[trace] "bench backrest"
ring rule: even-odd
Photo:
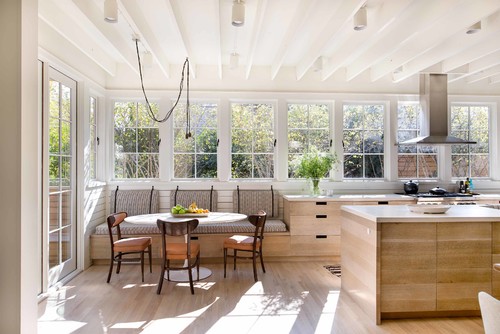
[[[278,201],[279,195],[273,188],[262,190],[242,190],[238,188],[233,191],[233,212],[244,213],[242,214],[250,215],[255,214],[261,210],[266,211],[268,218],[275,218],[279,217],[279,205]]]
[[[180,190],[177,186],[177,189],[171,192],[170,202],[170,206],[172,207],[179,204],[187,208],[191,204],[195,202],[199,208],[207,209],[212,212],[217,211],[217,205],[218,197],[217,191],[212,188],[208,190]]]
[[[158,213],[159,211],[159,191],[154,189],[154,188],[146,190],[121,190],[117,188],[116,190],[112,191],[110,207],[112,212],[127,212],[128,216],[141,215],[141,214]]]

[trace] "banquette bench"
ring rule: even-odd
[[[290,256],[290,235],[289,230],[281,218],[279,210],[279,194],[271,188],[263,190],[249,190],[237,188],[233,192],[233,211],[249,215],[264,209],[268,215],[265,228],[264,257],[268,260],[275,258],[286,257]],[[246,220],[230,223],[214,223],[200,224],[194,232],[192,239],[197,240],[202,246],[201,256],[207,261],[220,262],[223,258],[223,239],[236,233],[252,235],[253,226]],[[125,211],[131,216],[159,212],[159,191],[153,188],[149,190],[120,190],[118,188],[110,194],[110,211],[116,212]],[[211,211],[217,211],[218,193],[213,188],[206,190],[182,190],[178,188],[170,192],[170,207],[180,204],[186,207],[193,202],[197,203],[198,207],[207,208]],[[95,231],[90,237],[90,252],[93,263],[108,262],[110,257],[108,229],[105,222],[96,227]],[[144,225],[131,224],[124,222],[121,226],[121,234],[129,237],[138,236],[151,236],[153,240],[153,259],[160,259],[161,233],[156,224]]]

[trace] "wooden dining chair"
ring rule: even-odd
[[[194,290],[192,269],[196,267],[197,271],[197,281],[199,281],[200,249],[200,244],[191,241],[191,232],[198,226],[199,222],[197,219],[188,220],[181,222],[177,222],[159,219],[157,221],[157,225],[161,232],[162,236],[162,260],[161,271],[157,291],[160,295],[164,279],[165,271],[167,272],[167,279],[170,279],[170,270],[183,270],[188,272],[191,294],[194,294]],[[185,236],[185,243],[172,242],[168,242],[167,236]],[[178,265],[175,263],[171,264],[171,260],[183,261],[182,265]]]
[[[125,211],[111,214],[107,218],[107,222],[110,240],[111,250],[110,268],[107,280],[109,284],[111,277],[114,263],[117,262],[117,268],[116,273],[119,274],[122,262],[140,262],[141,266],[142,282],[144,282],[144,254],[148,252],[150,271],[152,274],[152,256],[151,249],[152,241],[151,237],[140,237],[122,238],[120,227],[120,225],[128,215]],[[127,257],[131,254],[140,254],[140,257]]]
[[[483,326],[486,334],[495,334],[500,333],[500,301],[489,294],[482,291],[478,293],[478,297],[479,301],[481,314],[483,322]]]
[[[258,256],[260,258],[261,266],[264,273],[265,273],[265,269],[262,251],[262,247],[264,236],[264,230],[267,214],[263,211],[259,211],[259,213],[248,217],[249,222],[255,227],[253,236],[243,235],[234,235],[228,238],[224,239],[223,248],[224,246],[224,279],[226,276],[226,271],[227,257],[233,257],[233,270],[236,270],[236,258],[245,259],[252,259],[253,263],[254,280],[258,281],[256,265],[256,260]],[[238,255],[238,251],[252,254],[247,255]],[[228,255],[228,249],[233,249],[233,255]]]

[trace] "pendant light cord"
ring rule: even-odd
[[[142,91],[147,105],[148,116],[155,122],[162,123],[166,121],[170,118],[180,99],[184,87],[184,83],[185,73],[187,74],[186,85],[187,89],[186,98],[186,139],[190,138],[192,135],[190,131],[190,111],[189,88],[189,60],[187,56],[182,69],[182,70],[178,96],[173,106],[167,113],[164,118],[158,119],[153,111],[149,101],[144,87],[143,78],[142,67],[138,44],[138,39],[135,39],[136,49],[138,61],[139,71]]]

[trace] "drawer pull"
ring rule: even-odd
[[[327,215],[316,215],[316,218],[327,218]]]
[[[378,201],[378,205],[388,205],[389,204],[388,201]]]
[[[326,239],[327,237],[327,235],[316,235],[316,239]]]
[[[191,236],[190,240],[198,240],[198,236]]]
[[[316,205],[327,205],[327,202],[316,202]]]

